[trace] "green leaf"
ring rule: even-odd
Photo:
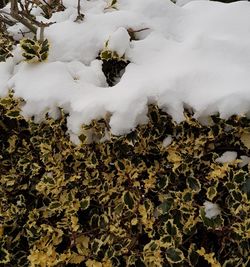
[[[6,116],[10,117],[11,118],[18,118],[20,115],[20,111],[16,110],[10,110],[12,111],[8,111],[6,114]]]
[[[167,233],[171,236],[173,236],[177,235],[178,231],[178,229],[175,224],[174,224],[172,219],[168,220],[165,224],[165,225]]]
[[[99,221],[100,218],[98,214],[93,214],[90,220],[90,225],[94,228],[95,228],[99,227],[99,223],[100,219]]]
[[[125,191],[123,194],[123,201],[127,207],[131,210],[134,208],[134,199],[132,193],[128,191]]]
[[[169,182],[169,177],[165,175],[166,176],[162,176],[158,178],[157,183],[157,187],[161,190],[167,189],[165,188],[168,186]]]
[[[189,188],[195,191],[200,191],[201,187],[201,185],[198,179],[192,178],[193,177],[188,177],[187,180],[187,184]]]
[[[222,227],[224,222],[224,221],[221,217],[220,215],[214,218],[209,219],[209,218],[206,217],[205,209],[206,208],[202,207],[200,209],[200,216],[203,222],[206,227],[215,229],[219,227]]]
[[[112,263],[112,266],[117,267],[121,266],[121,264],[120,260],[116,257],[112,257],[111,259]]]
[[[81,200],[80,203],[81,209],[85,210],[88,209],[88,208],[90,204],[90,198],[88,195],[87,197]]]
[[[30,61],[32,60],[37,61],[41,61],[39,62],[46,60],[48,57],[49,47],[49,43],[47,39],[46,39],[42,42],[35,40],[28,39],[24,39],[20,41],[20,45],[23,50],[23,57],[25,57],[26,61]]]
[[[61,203],[57,201],[55,201],[51,203],[49,207],[51,209],[56,209],[60,207],[61,205]]]
[[[248,174],[248,173],[245,172],[241,170],[235,173],[233,178],[236,183],[243,183],[245,181]]]
[[[242,264],[240,260],[240,258],[232,258],[227,260],[223,263],[222,267],[238,267],[243,266],[240,264]]]
[[[167,198],[167,199],[162,202],[164,203],[161,203],[158,207],[158,209],[162,215],[165,215],[171,208],[174,202],[172,198]]]
[[[125,203],[121,203],[119,204],[114,208],[114,212],[117,216],[121,216],[122,212],[123,212],[124,204]]]
[[[183,261],[184,259],[184,255],[182,251],[180,249],[176,248],[170,248],[166,250],[166,256],[167,260],[171,263],[179,263]]]
[[[108,215],[102,214],[99,219],[99,226],[102,228],[104,228],[108,225],[109,221],[109,220],[107,216]]]
[[[1,264],[5,264],[9,262],[10,262],[10,255],[8,251],[4,248],[2,248],[4,247],[0,248],[0,262]]]
[[[97,254],[100,250],[103,244],[103,241],[99,239],[95,238],[92,243],[92,250],[94,254]]]
[[[208,188],[206,195],[209,200],[212,201],[217,194],[217,184],[214,186],[212,186]]]
[[[184,202],[187,202],[192,201],[194,193],[191,191],[191,192],[187,190],[188,191],[184,191],[182,195],[182,198]]]
[[[85,143],[86,139],[87,139],[86,135],[82,134],[79,136],[80,141],[83,143]]]
[[[242,192],[238,190],[230,190],[230,194],[235,201],[241,202],[242,200]]]
[[[121,161],[117,161],[117,166],[119,169],[120,170],[125,170],[125,166]]]
[[[199,258],[199,254],[196,251],[197,249],[195,244],[191,244],[188,250],[188,261],[191,266],[196,266],[198,262]]]
[[[107,50],[103,51],[102,51],[100,55],[100,56],[102,60],[107,60],[112,59],[112,52]]]
[[[158,246],[156,242],[153,240],[152,239],[149,243],[144,246],[144,251],[148,251],[148,250],[153,252],[153,251],[157,250]]]

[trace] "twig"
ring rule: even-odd
[[[52,11],[53,8],[47,1],[43,0],[42,0],[45,5],[47,5]]]
[[[0,15],[0,21],[1,21],[10,26],[12,26],[16,23],[5,16]]]
[[[75,22],[79,20],[83,21],[84,17],[84,14],[81,13],[81,7],[80,0],[78,0],[77,10],[78,14],[77,18],[76,18]]]
[[[139,32],[147,30],[151,29],[150,28],[146,28],[148,27],[137,30],[131,30],[134,32]]]
[[[20,35],[21,33],[24,38],[25,36],[25,34],[30,33],[30,31],[24,32],[20,29]]]
[[[0,14],[2,14],[6,15],[11,16],[11,14],[3,10],[0,10]]]
[[[43,25],[41,25],[40,28],[40,42],[43,42],[44,40],[44,30],[45,26]]]
[[[35,34],[36,34],[37,30],[37,28],[31,23],[26,19],[23,17],[19,15],[17,2],[15,0],[11,0],[11,11],[10,15],[19,22],[23,24],[25,26],[32,32]]]
[[[78,11],[78,15],[82,14],[81,13],[80,10],[81,12],[81,7],[80,0],[78,0],[77,11]]]

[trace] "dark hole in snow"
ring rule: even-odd
[[[108,60],[102,60],[102,70],[106,78],[106,80],[109,86],[113,86],[117,84],[120,80],[125,71],[126,66],[131,62],[127,61],[126,61],[114,59],[110,59]],[[101,60],[99,56],[98,55],[97,59]]]

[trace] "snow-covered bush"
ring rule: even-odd
[[[0,142],[1,154],[0,167],[1,171],[0,182],[0,263],[4,266],[138,266],[249,266],[250,196],[249,164],[241,162],[240,156],[249,156],[249,133],[250,121],[245,117],[234,116],[227,120],[223,120],[216,116],[211,117],[211,126],[203,126],[186,111],[185,121],[179,124],[174,123],[170,116],[155,106],[149,106],[149,123],[139,126],[127,135],[115,136],[110,133],[109,118],[95,121],[83,127],[84,131],[80,139],[84,142],[78,146],[73,145],[66,131],[66,116],[61,109],[61,118],[57,120],[48,117],[39,124],[24,119],[20,114],[22,100],[16,100],[12,94],[0,100]],[[216,160],[228,150],[237,152],[237,158],[222,162]],[[86,144],[91,136],[92,144]]]
[[[11,0],[0,12],[0,225],[0,266],[62,267],[85,266],[89,267],[134,266],[197,266],[246,267],[250,265],[249,253],[250,225],[250,152],[250,106],[249,87],[250,37],[249,33],[250,17],[250,3],[242,1],[228,5],[206,1],[177,1],[177,5],[167,0],[51,0]]]

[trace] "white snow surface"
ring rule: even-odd
[[[241,168],[249,164],[250,162],[250,157],[242,155],[241,157],[240,155],[241,160],[242,161],[238,163],[240,164],[238,164],[240,168],[241,166]]]
[[[8,89],[14,89],[16,96],[23,98],[26,102],[23,108],[23,114],[28,117],[34,115],[39,122],[47,112],[56,117],[57,107],[62,107],[69,113],[68,127],[72,140],[76,141],[83,123],[89,123],[92,119],[104,117],[107,112],[112,114],[110,124],[112,133],[120,135],[128,132],[138,124],[147,122],[147,105],[152,102],[163,108],[178,122],[183,121],[183,105],[188,105],[194,109],[196,118],[202,118],[218,112],[224,119],[233,114],[250,114],[250,2],[241,1],[229,4],[206,1],[191,1],[182,6],[176,5],[168,0],[117,0],[117,9],[106,9],[110,2],[105,0],[81,1],[82,12],[85,16],[83,22],[75,22],[77,15],[77,1],[64,0],[65,11],[55,13],[49,21],[55,23],[45,29],[45,36],[51,44],[48,62],[42,63],[27,63],[20,59],[20,47],[15,49],[13,58],[4,63],[0,63],[0,96],[5,95]],[[115,50],[120,55],[125,54],[125,58],[130,62],[119,82],[113,88],[107,85],[101,66],[101,61],[95,59],[104,47],[107,40],[110,49]],[[130,28],[136,31],[145,29],[136,33],[137,40],[130,41],[126,31]],[[15,38],[19,38],[19,25],[8,28]],[[48,21],[40,16],[39,10],[35,11],[38,20]]]
[[[162,143],[163,147],[167,147],[171,144],[172,140],[172,136],[171,135],[167,136],[163,141],[163,145]]]
[[[220,215],[221,211],[219,205],[215,203],[215,204],[209,201],[205,201],[204,203],[205,209],[205,216],[210,219],[214,219],[215,218],[219,215]]]
[[[237,152],[233,151],[227,151],[225,152],[219,157],[215,160],[215,162],[220,163],[232,163],[236,160],[237,156]]]

